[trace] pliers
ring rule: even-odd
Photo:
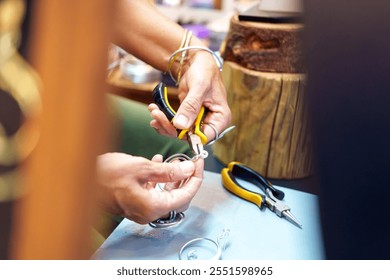
[[[302,229],[302,226],[298,220],[291,214],[290,207],[282,202],[285,193],[277,189],[267,180],[254,170],[239,162],[230,162],[227,167],[222,169],[221,173],[222,177],[223,186],[232,193],[239,197],[256,204],[261,209],[268,208],[280,217],[284,217],[298,227]],[[249,182],[259,187],[264,193],[264,195],[247,189],[240,185],[236,178],[238,178]]]
[[[192,128],[190,129],[182,129],[184,130],[177,129],[178,134],[177,137],[182,140],[187,135],[187,140],[192,150],[196,156],[201,156],[205,154],[203,146],[208,142],[207,136],[203,133],[202,128],[204,118],[206,115],[206,109],[202,105],[200,112],[199,112]],[[168,98],[168,94],[166,85],[162,81],[153,89],[153,98],[154,102],[165,115],[168,119],[168,120],[172,122],[176,112],[169,103]]]

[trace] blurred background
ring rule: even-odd
[[[94,168],[95,156],[107,149],[109,130],[104,92],[108,91],[148,104],[152,84],[166,76],[109,43],[113,1],[44,1],[0,0],[0,255],[0,259],[88,259],[92,253],[90,226],[96,219]],[[310,154],[310,174],[301,178],[272,178],[283,185],[297,185],[298,189],[318,194],[320,205],[325,248],[328,259],[390,259],[390,224],[387,218],[387,199],[390,194],[387,177],[390,166],[390,98],[389,94],[390,52],[390,5],[385,0],[326,1],[312,0],[303,2],[304,34],[302,49],[306,73],[305,102],[308,106],[308,119],[313,148]],[[192,1],[160,0],[155,2],[161,11],[205,40],[211,49],[219,52],[229,32],[231,18],[259,5],[261,1],[249,0]],[[216,172],[225,163],[217,160],[207,166]],[[273,5],[287,9],[288,0],[273,0]],[[172,101],[175,105],[175,90],[172,86]]]

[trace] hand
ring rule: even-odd
[[[231,120],[231,112],[227,102],[226,91],[223,84],[220,71],[213,57],[210,53],[204,51],[192,50],[191,63],[185,64],[184,73],[179,84],[178,91],[178,96],[181,104],[173,121],[173,125],[159,109],[156,104],[150,104],[148,108],[153,118],[150,125],[156,129],[160,134],[169,136],[176,137],[177,133],[175,127],[181,129],[187,129],[191,127],[202,105],[209,110],[204,120],[203,130],[210,141],[216,138],[215,132],[208,123],[213,124],[219,133],[226,129]]]
[[[105,210],[115,215],[120,215],[141,224],[145,224],[164,216],[173,210],[180,212],[186,210],[202,183],[204,162],[203,160],[166,163],[162,163],[162,156],[157,155],[150,161],[141,157],[137,157],[121,153],[108,153],[99,156],[97,160],[97,176],[99,185],[101,186],[99,194],[99,201]],[[173,182],[178,182],[186,179],[184,184],[179,188],[168,188],[164,191],[155,188],[156,183]]]

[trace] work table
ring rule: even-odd
[[[226,243],[226,248],[222,253],[221,259],[225,260],[232,259],[248,260],[261,259],[324,259],[324,254],[319,217],[318,200],[316,195],[303,192],[284,187],[277,187],[285,192],[285,203],[291,207],[291,213],[304,225],[301,229],[267,209],[261,210],[255,205],[233,195],[222,186],[220,173],[205,171],[203,184],[185,214],[184,220],[178,225],[167,228],[153,228],[148,225],[139,225],[125,218],[96,252],[92,258],[97,259],[170,260],[179,260],[178,254],[181,248],[185,243],[195,238],[209,238],[216,241],[219,235],[225,230],[229,230],[229,236]],[[239,180],[246,188],[260,192],[253,184]]]

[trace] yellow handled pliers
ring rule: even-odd
[[[182,140],[186,135],[190,146],[193,151],[196,155],[203,155],[203,146],[208,142],[208,138],[203,132],[202,127],[204,118],[206,114],[206,109],[202,105],[200,112],[199,112],[192,128],[188,129],[181,130],[177,129],[178,134],[177,137]],[[166,85],[162,81],[153,89],[153,98],[154,102],[165,115],[168,119],[171,123],[176,114],[176,112],[169,103],[168,98],[168,94]]]
[[[239,162],[230,162],[227,167],[222,169],[221,173],[223,186],[232,193],[237,196],[253,203],[261,209],[265,207],[268,208],[280,217],[284,217],[298,227],[302,228],[302,226],[298,220],[291,214],[290,209],[286,204],[281,201],[284,197],[284,192],[277,189],[267,180],[256,171]],[[261,189],[265,194],[262,194],[255,192],[249,190],[240,185],[237,179],[242,179],[255,185]]]

